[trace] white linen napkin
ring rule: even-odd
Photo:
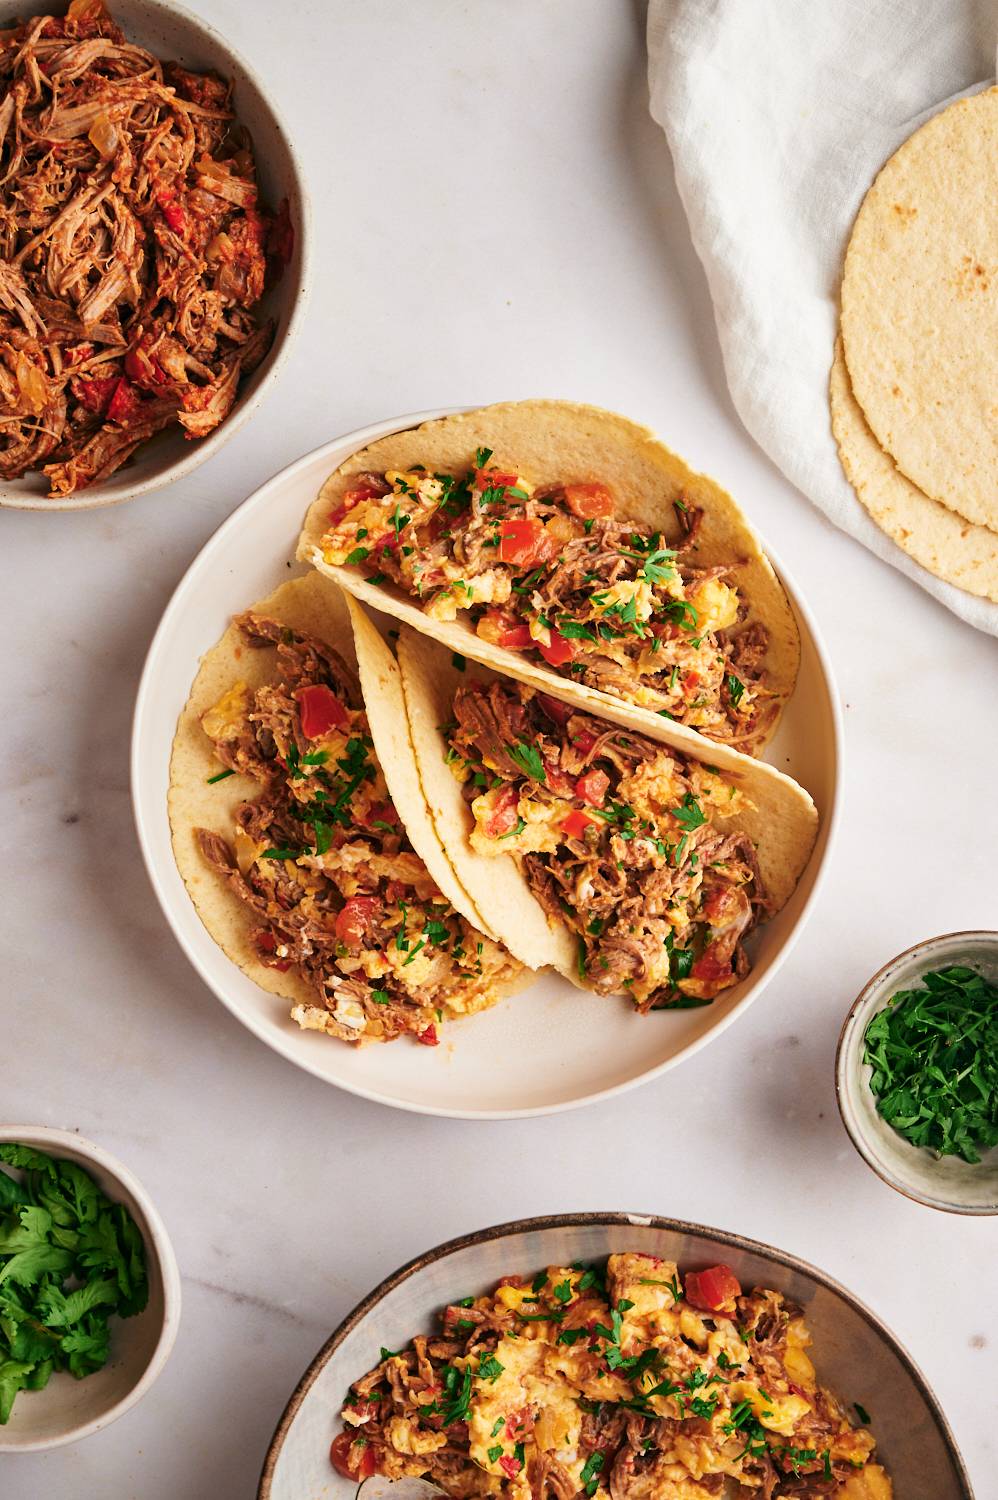
[[[708,278],[731,397],[747,429],[791,481],[839,525],[974,626],[998,635],[998,606],[943,583],[911,560],[871,520],[842,473],[830,427],[827,383],[837,323],[837,295],[843,254],[858,206],[881,165],[916,128],[952,98],[978,88],[994,68],[995,14],[991,0],[649,0],[648,36],[651,113],[666,132],[693,241]]]

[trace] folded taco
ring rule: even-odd
[[[773,768],[720,745],[693,757],[673,726],[659,720],[652,738],[598,717],[587,706],[449,656],[441,647],[403,626],[398,643],[398,663],[422,785],[437,832],[464,890],[514,954],[531,965],[552,964],[577,982],[602,994],[627,993],[639,1011],[704,1004],[745,977],[751,965],[744,939],[787,902],[811,853],[819,819],[808,793]],[[496,901],[498,870],[517,875],[514,894]]]
[[[232,621],[223,638],[204,658],[179,723],[171,757],[169,810],[176,860],[201,920],[226,953],[262,987],[291,1001],[296,1023],[353,1044],[406,1036],[434,1046],[441,1020],[485,1009],[518,984],[521,966],[456,908],[471,906],[439,844],[423,800],[407,735],[401,696],[395,708],[403,742],[391,741],[391,705],[381,700],[375,707],[389,726],[376,753],[358,675],[345,596],[315,573],[289,583]]]
[[[360,598],[472,657],[538,686],[557,679],[564,691],[618,722],[640,728],[653,713],[689,731],[755,754],[765,745],[796,682],[800,641],[789,601],[757,538],[734,501],[711,479],[693,472],[646,429],[609,412],[564,402],[526,400],[448,417],[378,440],[331,475],[307,519],[298,553]]]

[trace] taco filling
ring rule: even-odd
[[[714,1500],[733,1495],[770,1500],[892,1500],[892,1480],[877,1462],[867,1412],[855,1405],[862,1425],[854,1425],[842,1398],[822,1383],[808,1354],[811,1338],[801,1307],[779,1291],[758,1287],[745,1291],[729,1265],[680,1272],[674,1260],[625,1250],[592,1267],[577,1262],[505,1277],[491,1293],[457,1299],[443,1310],[439,1330],[417,1335],[398,1352],[382,1348],[379,1364],[352,1383],[330,1451],[331,1465],[354,1485],[371,1476],[422,1476],[457,1500],[484,1495],[512,1500]]]
[[[578,976],[599,994],[627,992],[640,1012],[705,1004],[749,973],[743,938],[770,910],[749,835],[725,824],[746,805],[746,794],[715,770],[668,747],[594,717],[572,705],[507,680],[460,685],[453,702],[454,722],[446,727],[447,758],[474,815],[470,845],[482,856],[512,854],[519,860],[532,892],[553,921],[566,923],[578,939]]]
[[[284,973],[293,966],[315,993],[314,1003],[295,1005],[291,1015],[302,1028],[318,1030],[349,1042],[388,1041],[407,1033],[426,1045],[438,1044],[437,1025],[446,1017],[478,1011],[492,1005],[519,965],[453,909],[414,850],[388,793],[354,679],[339,655],[323,642],[251,610],[234,621],[250,648],[276,647],[277,671],[270,682],[253,690],[237,681],[200,719],[223,771],[247,775],[260,784],[259,796],[238,805],[230,835],[198,827],[199,848],[253,915],[252,944],[261,963]]]
[[[355,475],[318,546],[326,564],[358,567],[372,583],[391,582],[420,601],[427,616],[451,622],[465,611],[479,637],[495,646],[537,657],[562,675],[683,723],[712,738],[750,751],[768,735],[780,707],[766,680],[767,629],[760,621],[744,624],[748,606],[730,579],[733,565],[696,565],[697,537],[704,512],[679,499],[674,504],[681,535],[675,546],[667,546],[662,535],[618,518],[612,488],[599,482],[533,485],[525,474],[492,462],[492,450],[479,447],[469,470],[441,474],[421,468]]]

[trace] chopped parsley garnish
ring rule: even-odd
[[[725,679],[730,700],[733,705],[737,706],[743,696],[745,689],[745,685],[736,675],[728,673]]]
[[[19,1390],[42,1390],[54,1372],[69,1371],[77,1380],[93,1374],[107,1364],[110,1350],[110,1317],[133,1317],[145,1308],[148,1292],[145,1250],[142,1237],[125,1205],[109,1200],[85,1170],[73,1161],[59,1160],[20,1143],[0,1144],[0,1160],[24,1174],[20,1180],[0,1169],[0,1426],[7,1422]]]
[[[526,827],[526,822],[519,816],[514,827],[506,833],[498,836],[498,841],[505,839],[511,838],[518,835],[524,831]]]
[[[488,1461],[493,1464],[501,1457],[504,1451],[502,1444],[488,1448],[487,1453]],[[500,1419],[498,1425],[500,1428],[503,1424],[503,1419]]]
[[[580,1474],[580,1481],[588,1497],[594,1496],[599,1483],[598,1476],[604,1466],[605,1456],[602,1451],[596,1450],[589,1456]]]
[[[474,462],[475,469],[483,469],[489,460],[493,455],[493,450],[485,447],[481,447],[476,450]]]
[[[488,1380],[491,1384],[495,1382],[503,1372],[505,1368],[493,1354],[489,1355],[481,1360],[477,1372],[478,1378]]]
[[[211,785],[219,782],[235,774],[235,771],[231,769],[226,769],[206,779],[208,784]]]
[[[896,992],[886,1006],[873,1017],[866,1027],[864,1060],[872,1069],[870,1085],[880,1115],[907,1141],[938,1156],[955,1155],[972,1164],[980,1161],[982,1151],[998,1145],[998,987],[969,967],[953,966],[924,974],[919,987]]]
[[[355,565],[365,560],[370,554],[370,550],[362,546],[358,546],[351,551],[346,557],[345,562],[348,565]]]
[[[382,1005],[386,1005],[390,1003],[390,996],[386,990],[375,989],[370,992],[371,996],[375,1003]]]
[[[527,776],[540,783],[546,782],[543,758],[536,746],[530,745],[523,742],[519,742],[508,750],[508,754]]]
[[[707,820],[703,812],[700,804],[692,793],[688,792],[684,797],[680,807],[669,809],[672,815],[680,825],[688,832],[692,831],[706,823]]]
[[[573,1294],[571,1280],[567,1278],[564,1281],[554,1286],[552,1294],[559,1303],[565,1304],[571,1301]]]

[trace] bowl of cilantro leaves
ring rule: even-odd
[[[101,1148],[70,1131],[0,1123],[0,1453],[38,1451],[74,1442],[107,1426],[141,1399],[163,1368],[174,1344],[180,1313],[180,1275],[166,1231],[146,1192],[129,1171]]]
[[[884,1182],[918,1202],[950,1213],[998,1215],[998,932],[978,931],[949,934],[923,941],[889,961],[866,985],[848,1014],[840,1036],[836,1062],[836,1092],[843,1123],[857,1151]]]

